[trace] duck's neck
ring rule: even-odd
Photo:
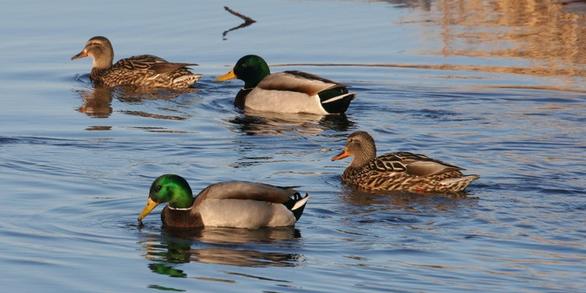
[[[102,75],[112,66],[113,58],[113,51],[109,50],[111,51],[103,52],[98,55],[94,55],[91,72],[90,74],[90,78],[95,81],[99,81]]]
[[[111,50],[107,50],[107,51],[99,53],[98,54],[93,56],[92,70],[96,69],[101,70],[106,70],[112,66],[113,62],[113,51]]]
[[[366,147],[368,148],[364,148],[359,151],[354,153],[353,159],[350,165],[350,167],[355,168],[359,168],[367,164],[376,158],[376,149],[373,147]]]
[[[173,197],[171,201],[169,201],[169,206],[172,208],[178,208],[182,209],[189,208],[192,206],[195,199],[191,193],[191,190],[181,190],[177,192],[176,192]]]
[[[264,66],[260,66],[254,72],[254,74],[251,74],[244,79],[245,83],[244,88],[247,89],[251,89],[257,86],[264,78],[270,74],[270,70],[268,66],[266,65]]]

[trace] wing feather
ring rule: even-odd
[[[267,184],[242,181],[231,181],[213,184],[204,189],[197,197],[197,201],[201,201],[205,199],[231,199],[254,200],[285,204],[298,192],[294,189],[286,187],[279,187]]]
[[[340,84],[320,77],[312,74],[298,71],[284,71],[286,72],[274,73],[264,78],[257,86],[258,87],[267,90],[273,90],[290,91],[302,93],[311,96],[315,95],[324,90],[339,86]]]
[[[169,73],[188,66],[195,66],[198,64],[188,63],[173,63],[169,62],[162,58],[156,56],[150,55],[139,55],[119,60],[115,65],[131,70],[148,70],[153,71],[158,74]]]
[[[405,172],[410,175],[419,176],[428,176],[435,175],[454,170],[463,170],[462,168],[437,160],[433,159],[421,154],[416,154],[408,152],[396,152],[383,155],[378,157],[371,163],[373,168],[379,171],[388,172]]]

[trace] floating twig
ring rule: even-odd
[[[245,21],[241,24],[227,30],[222,33],[223,40],[227,40],[226,36],[229,32],[246,27],[256,22],[255,20],[238,12],[233,10],[226,6],[224,6],[224,9],[231,14]]]
[[[251,18],[233,10],[226,6],[224,6],[224,9],[230,13],[242,19],[243,19],[246,24],[251,24],[256,22],[255,20]]]

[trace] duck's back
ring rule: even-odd
[[[187,88],[198,81],[201,75],[190,72],[187,66],[192,65],[187,63],[171,63],[162,58],[151,55],[140,55],[122,59],[117,62],[111,67],[95,78],[104,85],[111,87],[120,85],[138,87],[163,88],[174,88],[178,89]]]

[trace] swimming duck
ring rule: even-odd
[[[88,40],[85,46],[81,52],[71,58],[73,60],[90,56],[93,58],[93,62],[91,71],[90,78],[94,84],[110,87],[119,86],[124,86],[156,88],[185,89],[196,83],[200,79],[201,75],[190,72],[187,67],[198,65],[187,63],[171,63],[159,57],[151,55],[143,55],[124,58],[112,65],[114,53],[112,46],[109,40],[102,36],[95,36]]]
[[[151,185],[146,205],[138,217],[139,223],[158,205],[162,203],[168,203],[161,213],[161,218],[164,226],[171,228],[200,228],[206,226],[256,229],[262,227],[292,226],[301,216],[309,196],[307,194],[303,197],[295,190],[291,188],[274,186],[266,184],[241,181],[220,182],[207,187],[194,197],[187,181],[180,176],[172,174],[166,174],[157,178]]]
[[[465,175],[461,173],[462,168],[433,159],[424,155],[407,152],[398,152],[388,153],[377,157],[374,139],[367,132],[357,131],[350,135],[342,152],[331,158],[332,161],[352,156],[352,162],[345,170],[342,176],[343,182],[367,191],[403,191],[421,193],[428,193],[435,192],[444,193],[461,192],[474,180],[479,179],[478,175]]]
[[[245,81],[244,88],[238,92],[234,104],[241,109],[245,108],[258,111],[285,113],[305,113],[322,115],[327,114],[337,114],[345,112],[354,98],[354,93],[349,93],[347,87],[341,84],[312,74],[299,71],[288,71],[271,74],[268,66],[264,59],[255,55],[248,55],[239,59],[233,69],[227,73],[217,78],[218,82],[236,78]]]

